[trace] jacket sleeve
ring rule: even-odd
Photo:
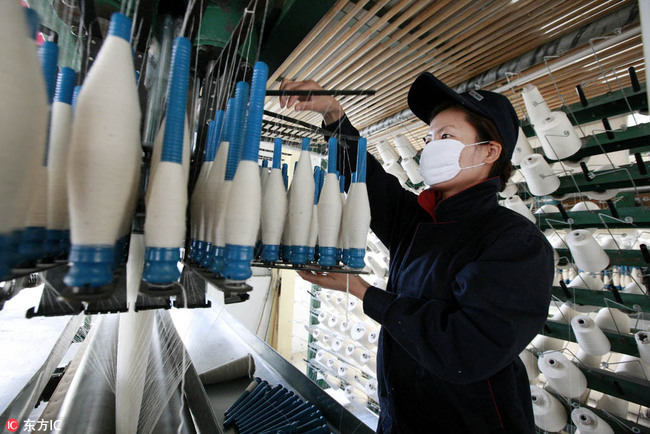
[[[427,300],[406,296],[400,296],[372,287],[367,290],[363,302],[365,313],[383,325],[385,331],[419,363],[434,375],[452,383],[465,384],[484,380],[507,366],[527,345],[545,324],[550,300],[554,266],[552,249],[542,235],[530,234],[511,235],[502,233],[485,248],[476,260],[463,267],[452,283],[453,298],[450,302],[439,300]]]
[[[367,162],[366,182],[369,198],[371,213],[371,229],[387,247],[391,248],[390,244],[391,234],[408,214],[418,209],[417,196],[403,188],[395,177],[385,172],[382,165],[368,152]],[[359,137],[359,132],[350,122],[346,115],[339,120],[329,125],[323,125],[324,129],[333,133],[324,137],[328,140],[331,136],[337,137],[339,146],[338,150],[337,167],[340,174],[345,176],[345,189],[348,190],[351,180],[351,174],[356,170],[357,152],[357,141],[343,136]]]

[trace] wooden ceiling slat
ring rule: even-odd
[[[399,26],[422,10],[428,2],[427,0],[402,0],[389,10],[395,14],[387,13],[383,16],[370,28],[363,33],[368,38],[358,38],[346,51],[342,51],[333,58],[328,60],[326,68],[313,76],[303,76],[302,79],[309,78],[320,80],[336,71],[351,67],[357,59],[368,51],[374,46],[380,43],[383,38],[389,35],[399,27]],[[404,8],[406,8],[403,13],[396,17],[392,23],[388,23],[389,19]],[[376,35],[375,36],[375,32],[380,32]]]

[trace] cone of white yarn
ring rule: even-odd
[[[645,286],[645,285],[633,281],[626,285],[623,291],[626,294],[630,294],[643,295],[647,294],[647,290]]]
[[[588,366],[594,367],[595,368],[599,368],[602,360],[602,356],[596,356],[590,355],[586,353],[580,347],[574,359],[575,362]]]
[[[504,188],[504,190],[499,192],[499,196],[503,197],[501,198],[506,198],[510,196],[516,195],[518,191],[518,188],[516,184],[510,180],[509,180]]]
[[[323,379],[333,390],[337,390],[341,388],[341,381],[337,378],[334,376],[324,372],[322,373]]]
[[[355,374],[357,373],[356,370],[349,365],[345,363],[341,363],[341,364],[338,369],[338,372],[337,376],[342,380],[348,383],[353,383],[354,381]]]
[[[543,430],[551,432],[557,432],[564,428],[568,420],[568,416],[564,407],[559,400],[538,386],[530,385],[531,396],[535,425]]]
[[[552,112],[538,124],[534,126],[536,134],[539,138],[545,155],[550,159],[555,160],[563,159],[571,156],[580,150],[582,143],[571,123],[566,113],[559,111]]]
[[[409,179],[413,185],[417,185],[424,182],[423,178],[420,174],[419,165],[413,158],[405,158],[401,160],[401,165],[403,168]]]
[[[595,272],[600,272],[608,266],[610,261],[608,256],[596,241],[588,230],[575,230],[568,233],[565,240],[571,252],[573,258],[578,268],[584,271]]]
[[[531,84],[526,84],[521,93],[531,124],[536,125],[540,123],[551,114],[550,109],[546,103],[537,87]]]
[[[538,366],[537,357],[530,351],[526,349],[519,354],[520,358],[524,364],[527,373],[528,379],[530,383],[536,381],[539,376],[540,372]]]
[[[534,152],[523,130],[519,126],[518,133],[518,137],[513,154],[511,161],[513,165],[519,166],[524,158],[531,154],[535,153]]]
[[[629,406],[629,401],[609,395],[603,394],[601,398],[597,401],[596,406],[597,409],[605,411],[619,418],[626,419],[628,414]]]
[[[560,185],[560,180],[558,176],[554,174],[550,167],[542,155],[538,154],[532,154],[525,157],[521,160],[521,171],[527,183],[529,189],[532,194],[536,196],[544,196],[549,195],[556,191]]]
[[[350,331],[350,335],[352,339],[358,342],[362,340],[366,333],[367,329],[365,324],[361,322],[356,322],[352,327]]]
[[[390,165],[396,163],[399,157],[393,148],[388,141],[384,140],[380,140],[376,145],[377,151],[379,152],[380,156],[383,161],[385,165]]]
[[[368,399],[367,395],[352,386],[347,386],[345,389],[345,396],[351,403],[355,408],[362,409],[366,407],[368,403]]]
[[[605,307],[599,310],[594,321],[601,329],[616,332],[622,334],[630,334],[631,322],[630,317],[619,309]]]
[[[136,85],[133,79],[134,64],[129,38],[131,22],[125,15],[114,14],[111,20],[111,30],[87,75],[78,97],[69,154],[69,170],[68,185],[72,246],[70,256],[71,268],[65,279],[65,283],[70,286],[100,286],[110,283],[113,277],[114,246],[125,218],[131,206],[133,186],[137,179],[141,158],[140,131],[140,107]]]
[[[395,148],[402,159],[407,159],[415,157],[417,154],[417,150],[405,136],[401,134],[396,135],[394,140]]]
[[[535,224],[536,219],[530,210],[523,202],[519,196],[515,195],[508,197],[505,201],[505,207],[514,211],[520,214],[528,219]]]
[[[572,308],[572,304],[569,302],[565,302],[559,307],[559,311],[554,315],[551,318],[552,321],[561,322],[559,323],[569,324],[572,320],[572,319],[577,316],[581,314]]]
[[[552,351],[557,351],[563,349],[565,344],[565,341],[539,334],[535,337],[531,343],[534,349],[539,352]]]
[[[554,205],[548,204],[544,204],[546,205],[543,205],[534,212],[534,214],[553,214],[558,213],[560,212],[558,207]]]
[[[376,400],[378,399],[378,383],[376,379],[371,378],[364,381],[364,390],[367,395],[372,398]]]
[[[604,282],[599,278],[587,272],[580,272],[568,285],[568,287],[573,288],[585,289],[596,290],[604,290]]]
[[[571,320],[571,325],[580,348],[587,354],[594,356],[601,356],[607,353],[611,350],[611,344],[600,328],[596,325],[592,319],[584,315],[580,315]]]
[[[561,353],[555,351],[541,353],[538,358],[538,366],[541,372],[546,378],[552,388],[560,395],[571,398],[578,398],[583,394],[587,387],[587,380],[583,373]]]
[[[650,381],[650,367],[646,364],[639,358],[633,356],[627,355],[623,355],[620,360],[616,365],[615,371],[617,374],[621,374],[625,375],[646,381]]]
[[[650,365],[650,332],[646,331],[640,331],[634,334],[635,339],[640,356],[643,362]]]
[[[613,429],[602,419],[594,413],[586,408],[577,408],[572,411],[571,418],[573,422],[582,434],[614,434]]]
[[[589,201],[581,201],[577,203],[570,209],[570,212],[587,211],[595,211],[600,210],[599,206],[593,202]]]

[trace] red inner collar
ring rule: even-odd
[[[430,188],[421,192],[418,196],[418,204],[431,215],[435,222],[439,222],[435,214],[436,209],[441,203],[454,197],[478,185],[482,184],[498,177],[492,177],[478,182],[469,186],[453,195],[443,199],[443,195],[441,191]]]

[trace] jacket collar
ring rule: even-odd
[[[498,207],[497,196],[500,186],[500,179],[497,177],[493,177],[473,185],[460,192],[445,199],[442,199],[442,193],[434,189],[428,189],[422,192],[418,197],[418,202],[421,207],[431,215],[436,223],[451,222],[465,219],[470,216],[475,215],[480,215]]]

